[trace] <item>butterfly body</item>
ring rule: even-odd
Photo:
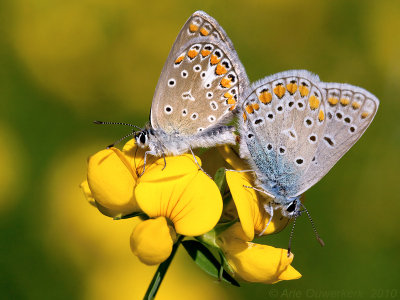
[[[218,138],[218,143],[225,144],[235,144],[234,127],[232,126],[223,126],[223,125],[209,129],[195,136],[187,136],[181,135],[178,131],[167,133],[161,129],[154,129],[149,125],[144,129],[136,133],[135,137],[136,143],[140,148],[149,148],[149,153],[155,156],[170,155],[180,155],[189,151],[193,148],[203,147],[205,148],[215,146],[215,139]]]
[[[300,215],[301,203],[298,198],[314,184],[318,182],[351,147],[361,136],[371,122],[377,110],[379,103],[377,98],[364,89],[347,84],[329,83],[321,82],[317,76],[305,70],[292,70],[269,76],[253,84],[246,93],[242,106],[242,119],[240,123],[240,131],[241,137],[240,152],[242,157],[247,159],[256,174],[258,185],[263,191],[273,199],[270,204],[276,209],[281,209],[283,215],[290,217]]]

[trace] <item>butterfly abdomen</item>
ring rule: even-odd
[[[187,139],[190,145],[195,148],[198,147],[211,147],[214,145],[232,144],[233,146],[236,142],[236,137],[234,133],[235,128],[232,126],[218,126],[204,131],[199,133],[194,136]]]

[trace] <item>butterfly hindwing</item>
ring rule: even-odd
[[[310,167],[302,178],[301,187],[298,194],[300,194],[308,189],[322,178],[335,164],[356,142],[360,138],[372,121],[377,111],[379,104],[379,100],[369,92],[361,88],[349,84],[329,83],[321,83],[320,86],[324,93],[324,97],[326,100],[326,119],[327,123],[325,129],[320,138],[314,160]]]
[[[318,77],[306,71],[300,70],[294,70],[276,74],[265,78],[253,84],[242,106],[243,113],[241,122],[241,154],[250,159],[259,179],[263,183],[263,187],[271,194],[281,194],[287,196],[296,193],[300,179],[310,165],[317,149],[318,137],[325,128],[325,104],[323,100],[322,90],[318,86],[319,81]]]

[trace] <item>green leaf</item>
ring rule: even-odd
[[[222,266],[208,248],[201,243],[195,240],[187,240],[182,242],[182,244],[185,249],[197,265],[207,273],[217,279],[222,280],[235,286],[240,286],[238,282],[230,275],[224,270],[222,270]]]
[[[198,156],[202,155],[208,151],[210,149],[208,148],[196,148],[198,149],[194,150],[195,154]]]
[[[219,168],[216,172],[214,176],[214,181],[218,187],[222,195],[224,195],[227,184],[225,177],[225,168]]]

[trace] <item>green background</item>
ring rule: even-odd
[[[108,299],[113,296],[122,299],[136,299],[142,297],[155,269],[141,265],[129,251],[129,236],[135,221],[112,221],[97,212],[87,204],[78,187],[85,175],[87,157],[127,133],[124,127],[101,127],[90,124],[94,120],[126,121],[141,126],[147,121],[153,93],[162,67],[178,31],[192,12],[201,9],[217,19],[229,35],[252,81],[277,72],[290,69],[306,69],[318,74],[323,81],[345,82],[364,87],[380,99],[381,105],[374,121],[362,138],[306,196],[307,206],[326,245],[323,249],[317,244],[306,216],[298,219],[293,242],[294,267],[304,275],[301,279],[274,285],[246,284],[238,288],[215,282],[194,265],[181,248],[159,292],[159,299],[173,299],[179,297],[219,299],[318,298],[400,298],[399,226],[400,108],[400,3],[396,1],[176,1],[78,0],[62,1],[40,0],[2,0],[0,7],[0,298],[6,299]],[[290,227],[279,234],[262,238],[261,242],[283,248],[287,247]]]

